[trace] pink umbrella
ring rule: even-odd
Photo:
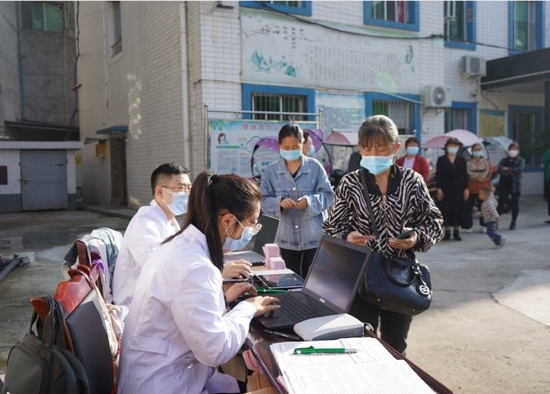
[[[482,143],[483,139],[470,131],[466,130],[457,129],[449,132],[442,135],[436,136],[423,143],[423,148],[443,148],[445,144],[449,138],[456,138],[462,143],[464,147],[468,147],[473,145],[477,143]]]

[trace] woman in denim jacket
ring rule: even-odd
[[[320,162],[315,159],[303,155],[302,151],[304,140],[303,130],[296,124],[287,124],[281,128],[278,137],[280,148],[281,158],[277,161],[270,164],[262,175],[261,189],[262,195],[262,201],[261,208],[264,213],[280,218],[280,225],[276,240],[287,267],[302,276],[306,277],[322,235],[323,213],[332,203],[334,195],[327,175]]]

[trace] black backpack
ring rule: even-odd
[[[4,380],[3,394],[88,394],[88,380],[84,369],[80,361],[66,349],[65,343],[61,305],[50,296],[44,296],[50,309],[42,324],[36,311],[33,312],[29,333],[11,349],[8,357],[6,374]],[[36,333],[32,327],[36,326]]]

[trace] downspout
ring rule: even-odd
[[[16,19],[17,41],[17,57],[18,61],[19,81],[19,86],[20,108],[20,120],[25,119],[25,110],[24,87],[24,80],[22,59],[21,50],[21,26],[20,28],[21,11],[20,2],[16,2]]]
[[[191,142],[190,134],[189,103],[188,67],[187,38],[187,2],[180,2],[180,56],[181,68],[182,100],[182,115],[183,137],[183,150],[184,154],[183,163],[188,170],[192,171],[191,164],[192,163],[190,146]]]

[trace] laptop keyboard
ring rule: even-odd
[[[292,320],[296,321],[300,321],[305,320],[316,317],[324,315],[318,311],[311,308],[311,306],[301,302],[295,296],[289,297],[285,297],[285,294],[281,294],[276,296],[278,297],[281,307],[279,312],[289,316]]]

